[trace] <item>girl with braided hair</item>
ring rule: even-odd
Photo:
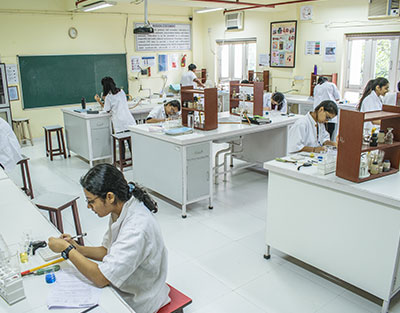
[[[168,295],[170,290],[166,283],[167,269],[167,251],[162,238],[160,228],[152,213],[157,212],[157,204],[146,191],[133,182],[128,183],[120,171],[110,164],[98,164],[79,180],[84,190],[88,207],[100,217],[110,216],[109,226],[101,246],[97,247],[82,246],[76,243],[69,234],[64,234],[59,238],[49,237],[49,247],[55,252],[61,252],[63,257],[70,260],[82,274],[99,287],[110,285],[115,288],[129,305],[138,313],[151,313],[156,312],[163,306],[170,302]],[[96,263],[91,260],[100,261]]]

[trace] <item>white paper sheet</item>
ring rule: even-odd
[[[102,289],[96,287],[74,268],[69,268],[55,273],[56,277],[56,282],[51,286],[47,301],[48,309],[58,308],[87,308],[99,303],[99,300],[101,295]]]

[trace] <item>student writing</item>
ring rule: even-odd
[[[127,183],[121,172],[110,164],[99,164],[91,169],[80,181],[87,199],[87,206],[101,218],[109,215],[109,225],[101,246],[96,247],[82,246],[73,241],[70,235],[64,234],[59,238],[49,237],[48,246],[55,252],[60,252],[74,264],[79,271],[97,286],[102,287],[109,285],[114,286],[124,300],[138,313],[153,313],[170,301],[168,295],[169,289],[166,284],[167,268],[167,251],[162,238],[160,228],[152,213],[157,211],[157,205],[146,192],[135,183]],[[100,261],[98,263],[91,260]]]

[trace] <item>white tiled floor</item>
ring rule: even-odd
[[[156,215],[162,229],[166,245],[169,251],[169,265],[168,282],[192,298],[194,302],[185,309],[185,313],[367,313],[380,312],[380,301],[369,295],[360,296],[361,292],[347,285],[332,282],[324,278],[315,270],[309,271],[307,266],[277,251],[272,250],[272,258],[268,260],[263,259],[267,176],[251,170],[243,170],[232,176],[228,175],[228,182],[215,185],[215,195],[214,210],[208,210],[206,201],[189,205],[187,219],[181,218],[179,209],[163,199],[156,199],[159,204],[159,211]],[[78,179],[89,169],[88,163],[74,155],[68,160],[58,157],[52,162],[45,157],[43,140],[35,140],[35,147],[25,146],[22,152],[30,157],[30,165],[35,195],[51,191],[80,195],[78,203],[82,227],[88,234],[86,244],[99,245],[107,225],[107,219],[100,219],[87,208]],[[64,220],[65,232],[74,233],[72,216],[69,210],[64,210]],[[390,313],[400,313],[400,295],[392,300]],[[20,185],[20,174],[18,168],[10,175],[16,183]],[[124,171],[128,180],[132,179],[132,171]]]

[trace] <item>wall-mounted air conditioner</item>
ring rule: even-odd
[[[399,0],[369,0],[368,17],[370,19],[391,18],[399,17]]]
[[[232,13],[226,13],[225,16],[225,29],[228,30],[239,30],[243,29],[243,12],[236,12]]]

